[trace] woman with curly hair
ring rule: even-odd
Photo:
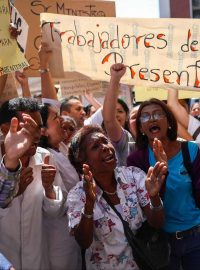
[[[79,174],[83,176],[83,180],[76,184],[76,186],[70,190],[67,200],[69,226],[77,241],[82,248],[86,249],[86,269],[139,269],[133,257],[131,248],[127,241],[121,221],[105,199],[105,195],[109,199],[110,203],[120,212],[124,220],[128,222],[131,229],[135,232],[140,228],[144,220],[147,220],[152,226],[161,227],[164,221],[164,212],[162,206],[162,202],[159,195],[160,187],[165,177],[167,170],[166,164],[159,162],[153,167],[149,169],[147,175],[140,169],[135,167],[116,167],[116,157],[114,148],[100,127],[94,126],[83,126],[74,136],[69,147],[69,159]]]

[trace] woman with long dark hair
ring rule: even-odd
[[[79,177],[75,170],[69,161],[66,146],[63,142],[64,139],[66,139],[64,131],[62,127],[63,119],[52,105],[44,104],[41,108],[41,113],[43,125],[42,131],[42,135],[40,141],[40,146],[49,150],[49,152],[53,155],[56,162],[56,166],[61,176],[62,180],[61,186],[65,193],[69,191],[79,181]],[[47,218],[45,217],[46,232],[48,235],[48,248],[50,264],[50,269],[54,270],[58,269],[61,270],[68,269],[72,270],[81,269],[81,253],[79,247],[69,233],[67,229],[67,224],[66,215],[65,213],[56,219]]]
[[[177,123],[173,114],[164,102],[154,98],[141,104],[137,113],[136,122],[136,144],[137,150],[131,153],[127,160],[128,166],[136,166],[146,171],[158,161],[166,162],[168,165],[168,173],[161,189],[161,193],[165,212],[165,220],[164,229],[168,234],[171,247],[171,253],[170,270],[199,270],[200,246],[200,168],[200,152],[197,144],[193,142],[188,142],[188,148],[191,161],[191,172],[188,171],[183,159],[183,155],[181,142],[177,140]]]

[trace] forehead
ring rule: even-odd
[[[102,139],[107,139],[107,138],[103,133],[97,132],[93,132],[95,133],[89,134],[86,138],[87,145],[88,143],[92,143],[98,141]]]
[[[82,103],[78,100],[74,99],[73,98],[70,102],[70,108],[83,107]]]
[[[117,109],[125,111],[122,105],[118,102],[117,103],[116,109],[117,107]]]
[[[141,115],[143,113],[149,113],[153,111],[159,110],[163,111],[162,107],[160,105],[156,104],[152,103],[154,104],[147,105],[144,107],[143,108],[141,111]]]
[[[199,108],[200,107],[200,103],[197,103],[197,102],[193,104],[192,108]]]

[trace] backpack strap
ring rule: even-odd
[[[184,165],[187,170],[189,175],[190,175],[190,176],[192,180],[192,166],[190,157],[188,145],[188,141],[183,141],[182,143],[181,141],[181,145],[182,151],[183,161]]]
[[[193,135],[192,136],[195,141],[197,137],[200,133],[200,125],[195,131]]]

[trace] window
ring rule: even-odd
[[[200,18],[200,0],[192,0],[192,17],[195,18]]]

